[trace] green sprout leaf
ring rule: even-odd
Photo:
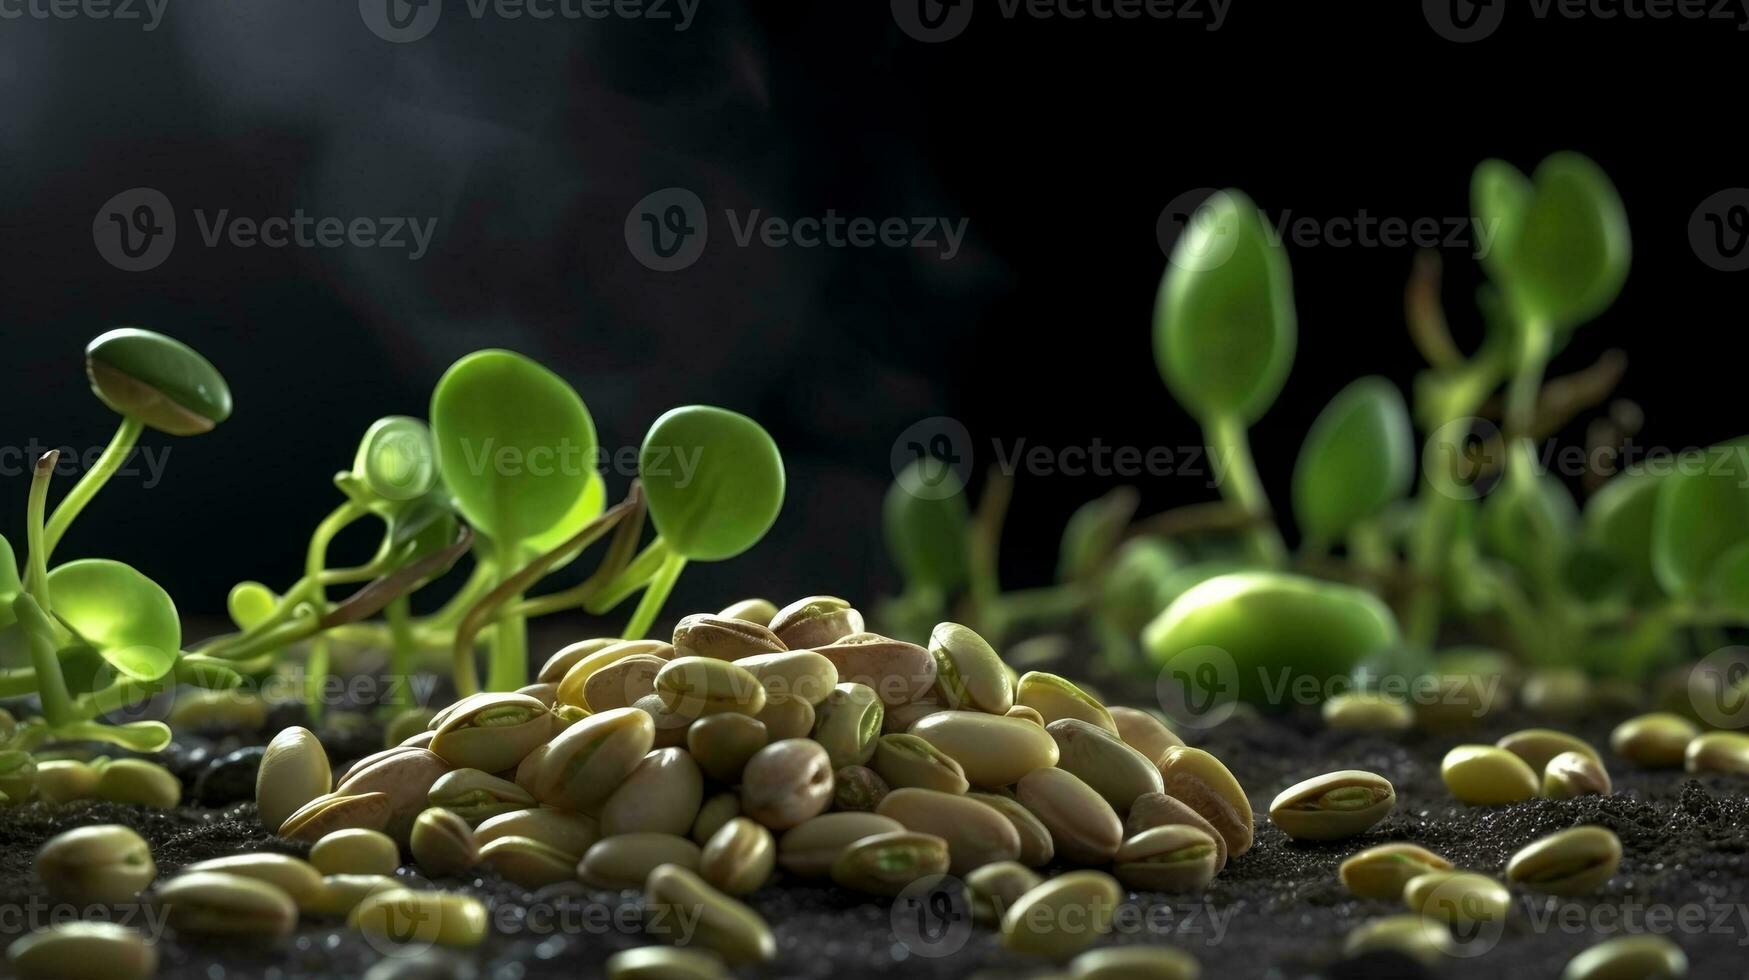
[[[1614,580],[1632,596],[1651,597],[1658,591],[1653,555],[1655,514],[1660,485],[1658,477],[1640,470],[1631,470],[1615,476],[1588,499],[1583,510],[1582,539],[1590,552],[1599,556],[1609,566]]]
[[[430,431],[422,420],[406,416],[390,416],[378,420],[368,429],[357,450],[352,473],[377,496],[388,501],[407,501],[422,497],[436,484],[436,467]]]
[[[1683,455],[1673,471],[1662,479],[1654,508],[1652,546],[1653,568],[1660,586],[1671,596],[1692,599],[1705,599],[1722,556],[1749,539],[1749,469],[1743,455],[1749,451],[1749,436],[1699,452]]]
[[[232,414],[232,395],[225,381],[213,365],[187,345],[161,334],[137,328],[119,328],[104,333],[89,344],[86,351],[87,372],[94,393],[115,412],[172,435],[189,435],[207,432]]]
[[[181,625],[172,599],[160,586],[128,565],[107,559],[85,559],[61,565],[47,574],[55,617],[115,669],[135,681],[154,681],[168,674],[174,666],[181,643]]]
[[[1505,479],[1482,503],[1477,530],[1484,552],[1503,559],[1522,570],[1533,570],[1549,556],[1565,556],[1571,549],[1579,520],[1579,512],[1570,492],[1558,478],[1548,474],[1539,474],[1527,479]]]
[[[1100,583],[1099,613],[1128,635],[1134,636],[1170,603],[1173,575],[1183,567],[1185,559],[1180,549],[1169,542],[1154,538],[1140,538],[1126,543],[1118,549]]]
[[[651,426],[640,451],[640,476],[647,498],[650,517],[659,535],[673,553],[690,560],[716,561],[734,557],[758,542],[775,522],[785,495],[785,472],[780,452],[768,433],[754,420],[734,412],[709,406],[686,406],[666,412]]]
[[[1293,477],[1292,498],[1295,515],[1306,537],[1327,543],[1338,540],[1361,521],[1371,517],[1407,495],[1414,476],[1415,448],[1408,411],[1398,389],[1384,378],[1369,376],[1355,381],[1339,392],[1314,421],[1300,452]]]
[[[1086,582],[1095,577],[1120,542],[1138,508],[1140,499],[1137,491],[1131,487],[1120,487],[1077,508],[1065,527],[1060,545],[1057,578],[1061,583]]]
[[[888,550],[909,588],[933,591],[940,598],[961,590],[969,579],[970,511],[960,478],[951,467],[930,455],[913,461],[887,491],[883,507],[884,528]],[[913,487],[930,487],[928,493],[915,493]]]
[[[487,350],[464,356],[446,371],[433,392],[430,417],[438,471],[465,519],[501,548],[521,548],[538,538],[569,536],[595,517],[579,504],[589,488],[597,446],[595,424],[581,398],[562,378],[532,360],[509,351]]]
[[[1264,215],[1240,192],[1227,189],[1206,200],[1183,230],[1160,288],[1155,311],[1154,344],[1159,371],[1176,398],[1201,421],[1230,417],[1249,424],[1264,414],[1277,397],[1292,364],[1297,336],[1289,266],[1284,248],[1276,241]]]
[[[270,617],[278,607],[279,599],[268,586],[256,581],[245,581],[233,586],[227,597],[227,611],[234,624],[240,629],[249,630]]]
[[[1145,629],[1142,641],[1155,662],[1204,684],[1203,678],[1228,675],[1241,698],[1257,703],[1266,702],[1271,681],[1285,669],[1291,677],[1312,677],[1322,681],[1348,675],[1361,660],[1400,645],[1399,630],[1390,609],[1373,595],[1361,589],[1279,572],[1243,572],[1211,578],[1183,593]],[[1232,695],[1230,691],[1211,690],[1205,693]]]
[[[1472,201],[1479,232],[1496,242],[1486,261],[1491,275],[1500,283],[1519,321],[1540,323],[1558,331],[1572,328],[1594,318],[1614,301],[1624,284],[1630,263],[1630,238],[1625,209],[1609,177],[1589,158],[1570,152],[1551,155],[1539,165],[1531,181],[1502,161],[1487,161],[1478,168],[1472,183]]]

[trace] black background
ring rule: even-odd
[[[168,586],[186,613],[216,612],[236,579],[293,580],[309,528],[338,500],[330,479],[375,416],[424,412],[431,384],[453,358],[479,346],[511,346],[551,364],[583,392],[607,447],[634,446],[659,412],[686,401],[720,404],[758,416],[785,448],[791,493],[773,534],[740,560],[690,571],[670,612],[717,606],[745,594],[867,596],[894,583],[880,544],[879,509],[894,439],[915,420],[944,414],[964,422],[983,466],[993,439],[1051,446],[1186,446],[1199,436],[1157,379],[1149,340],[1152,299],[1165,262],[1155,225],[1166,203],[1193,187],[1239,186],[1273,216],[1462,218],[1472,166],[1493,155],[1526,167],[1559,148],[1591,154],[1617,181],[1634,231],[1634,268],[1622,299],[1557,359],[1556,370],[1578,369],[1616,345],[1632,355],[1622,392],[1647,408],[1646,443],[1681,448],[1742,434],[1738,303],[1749,277],[1711,270],[1689,245],[1689,217],[1709,194],[1743,184],[1740,64],[1749,37],[1728,21],[1533,18],[1516,4],[1495,36],[1471,45],[1445,41],[1413,2],[1331,5],[1235,1],[1218,32],[1202,21],[1006,20],[985,0],[962,37],[926,45],[902,34],[885,3],[741,4],[703,0],[690,31],[648,21],[476,21],[454,0],[429,38],[401,46],[374,37],[351,2],[172,0],[158,29],[98,20],[0,20],[0,338],[0,446],[102,446],[115,422],[84,388],[82,344],[111,324],[147,325],[187,340],[222,368],[236,393],[236,415],[211,435],[174,441],[161,486],[118,478],[75,527],[58,557],[99,554],[132,562]],[[1352,376],[1375,371],[1406,385],[1419,364],[1403,330],[1402,289],[1413,249],[1291,245],[1301,351],[1282,398],[1253,434],[1266,481],[1282,506],[1294,451],[1314,412]],[[621,226],[644,194],[676,184],[697,191],[712,210],[969,219],[968,243],[952,262],[910,249],[735,248],[720,220],[701,261],[680,273],[650,272],[628,254]],[[202,247],[192,210],[265,218],[301,208],[311,215],[437,218],[433,251],[417,263],[381,250]],[[178,208],[180,242],[166,264],[142,274],[112,269],[93,248],[92,217],[113,194],[141,185],[162,190]],[[1063,517],[1120,478],[1021,477],[1004,563],[1014,585],[1047,577]],[[1446,294],[1460,337],[1474,338],[1475,263],[1452,248]],[[0,493],[1,528],[21,548],[26,478],[13,451]],[[1145,481],[1149,511],[1211,496],[1202,479]]]

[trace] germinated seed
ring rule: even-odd
[[[828,813],[815,817],[784,832],[778,842],[777,863],[787,871],[802,877],[820,878],[828,876],[835,861],[854,842],[865,837],[905,831],[904,826],[892,818],[872,813]]]
[[[950,873],[962,875],[986,864],[1016,860],[1020,855],[1021,843],[1015,827],[1006,816],[980,801],[966,796],[923,788],[898,788],[889,793],[878,809],[877,814],[895,819],[908,830],[933,835],[947,842],[950,854]]]
[[[1215,836],[1191,826],[1179,824],[1151,828],[1127,839],[1115,855],[1113,874],[1130,888],[1182,893],[1201,890],[1217,872],[1217,852]]]
[[[480,850],[472,829],[465,820],[451,812],[440,808],[430,808],[421,813],[415,820],[410,837],[410,850],[419,867],[429,876],[440,877],[462,874],[476,865],[480,857]]]
[[[1043,717],[1036,709],[1022,705],[1014,705],[1005,712],[1003,716],[1028,722],[1042,728],[1045,724]]]
[[[1156,827],[1179,825],[1191,826],[1210,835],[1216,843],[1216,874],[1225,868],[1228,855],[1226,841],[1219,831],[1200,814],[1181,801],[1162,793],[1148,793],[1136,798],[1125,822],[1124,833],[1127,838]]]
[[[824,811],[834,796],[833,767],[825,749],[815,742],[804,739],[789,739],[773,743],[756,753],[744,769],[740,795],[741,813],[774,830],[788,829]]]
[[[687,748],[700,770],[715,781],[731,785],[738,782],[747,761],[770,741],[766,726],[755,718],[736,713],[724,713],[701,718],[690,726],[687,732]]]
[[[267,708],[260,698],[239,690],[212,690],[196,689],[180,693],[165,719],[166,723],[180,730],[218,732],[256,732],[266,723]]]
[[[173,808],[180,802],[182,790],[181,782],[170,772],[162,766],[139,759],[116,759],[102,767],[92,794],[94,798],[116,803],[135,804],[164,809]]]
[[[192,872],[176,876],[156,889],[157,900],[167,909],[167,922],[180,933],[191,936],[279,938],[289,934],[296,925],[298,911],[293,899],[279,888],[256,879],[221,872]]]
[[[703,797],[703,777],[691,755],[679,748],[664,748],[650,752],[603,804],[599,813],[599,823],[602,833],[607,836],[636,831],[666,833],[683,836],[690,830],[697,816]]]
[[[604,966],[608,980],[731,980],[731,976],[720,959],[709,952],[678,947],[652,946],[620,951],[610,957]]]
[[[889,785],[874,771],[864,766],[847,766],[834,771],[835,782],[833,808],[842,811],[874,811],[890,790]]]
[[[300,907],[300,912],[309,915],[344,918],[365,898],[374,893],[402,887],[394,877],[372,874],[333,874],[324,876],[321,888],[310,902]]]
[[[1020,842],[1020,850],[1017,860],[1028,867],[1042,867],[1050,862],[1055,855],[1055,846],[1049,829],[1030,811],[1011,796],[975,792],[967,794],[969,799],[976,800],[995,810],[1006,818],[1014,828]]]
[[[477,695],[462,702],[463,709],[447,713],[435,731],[430,750],[452,768],[474,768],[488,773],[514,769],[529,752],[552,737],[553,723],[548,707],[535,698],[513,693]]]
[[[1072,773],[1099,793],[1121,817],[1126,817],[1135,799],[1145,794],[1162,792],[1163,786],[1159,770],[1155,763],[1118,737],[1097,726],[1079,719],[1065,718],[1046,724],[1046,731],[1057,744],[1059,751],[1057,767]]]
[[[819,653],[807,650],[797,650],[756,655],[737,660],[735,665],[753,676],[766,691],[767,698],[784,697],[799,699],[816,706],[830,695],[840,681],[837,669],[831,660]]]
[[[1002,924],[1002,940],[1005,947],[1018,953],[1056,959],[1067,959],[1110,930],[1116,907],[1124,894],[1118,882],[1109,875],[1099,871],[1079,871],[1061,875],[1026,893],[1006,911]]]
[[[866,765],[872,758],[883,727],[884,707],[872,689],[860,683],[842,682],[813,710],[815,719],[811,737],[827,752],[835,769],[850,765]]]
[[[648,833],[632,833],[601,839],[587,851],[576,869],[577,877],[587,886],[609,890],[620,890],[640,887],[656,867],[663,865],[673,865],[689,869],[698,869],[702,854],[700,846],[686,838],[668,834]]]
[[[1662,935],[1640,934],[1624,936],[1602,942],[1583,951],[1570,961],[1561,975],[1561,980],[1679,980],[1688,974],[1688,959],[1680,947]]]
[[[46,802],[55,805],[93,797],[99,772],[86,762],[75,760],[45,760],[35,764],[34,784],[38,796]]]
[[[622,658],[597,670],[588,676],[583,685],[583,697],[588,710],[596,712],[631,706],[649,695],[656,693],[655,682],[659,673],[670,661],[652,654],[638,654]]]
[[[1342,770],[1305,780],[1285,790],[1275,798],[1270,809],[1271,820],[1290,837],[1309,840],[1336,840],[1363,833],[1388,815],[1393,808],[1396,798],[1393,785],[1382,776],[1359,770]]]
[[[1328,727],[1335,730],[1389,733],[1404,732],[1413,726],[1416,718],[1414,709],[1400,699],[1375,692],[1357,692],[1340,693],[1327,700],[1322,707],[1322,717]]]
[[[1496,745],[1520,757],[1535,772],[1542,773],[1551,759],[1565,752],[1578,752],[1601,761],[1595,750],[1583,740],[1569,734],[1550,729],[1529,729],[1508,734],[1497,741]]]
[[[893,897],[919,878],[947,873],[951,862],[948,842],[935,835],[910,831],[898,831],[859,838],[843,849],[831,866],[831,877],[839,886],[870,894]]]
[[[119,903],[127,901],[151,884],[156,876],[156,868],[150,848],[142,837],[130,828],[118,825],[93,825],[63,832],[46,842],[36,856],[36,870],[46,889],[55,896],[71,903]]]
[[[1565,752],[1551,759],[1544,769],[1542,791],[1544,796],[1554,799],[1564,799],[1587,795],[1611,795],[1613,783],[1599,760],[1593,756],[1578,752]]]
[[[1029,867],[1012,860],[987,864],[972,871],[965,876],[975,920],[986,924],[999,924],[1007,910],[1026,893],[1042,884],[1043,879]]]
[[[1610,742],[1612,750],[1617,754],[1642,767],[1656,769],[1679,768],[1683,765],[1685,752],[1690,742],[1700,735],[1699,729],[1687,719],[1671,713],[1655,713],[1638,716],[1623,722],[1612,731]]]
[[[1429,967],[1436,966],[1446,955],[1457,952],[1449,927],[1437,919],[1419,914],[1402,914],[1371,920],[1351,930],[1343,943],[1343,956],[1353,959],[1371,953],[1393,953],[1407,957]]]
[[[1019,677],[1015,698],[1015,703],[1035,709],[1047,724],[1062,718],[1077,718],[1104,729],[1114,735],[1119,733],[1111,714],[1100,701],[1066,679],[1054,674],[1037,671],[1031,671]]]
[[[754,716],[764,708],[767,694],[764,688],[754,676],[734,663],[709,657],[690,656],[670,660],[656,676],[655,692],[670,712],[695,719],[724,712],[733,712]]]
[[[1518,802],[1536,797],[1540,789],[1538,774],[1521,758],[1509,751],[1494,746],[1467,744],[1457,746],[1448,752],[1442,763],[1442,778],[1453,795],[1462,802],[1472,805],[1498,805]]]
[[[790,649],[813,649],[827,645],[841,638],[861,632],[864,626],[863,616],[845,600],[828,596],[810,596],[796,601],[776,612],[769,623],[769,629]]]
[[[740,815],[740,798],[735,792],[722,792],[713,795],[704,801],[689,833],[690,838],[702,847],[728,821]]]
[[[676,657],[704,657],[729,661],[790,649],[765,625],[727,614],[694,614],[682,618],[677,625],[672,637]]]
[[[1428,872],[1452,870],[1452,864],[1443,857],[1417,845],[1399,842],[1371,847],[1345,860],[1339,868],[1339,878],[1348,891],[1358,897],[1399,900],[1408,881]]]
[[[653,744],[655,748],[679,747],[685,744],[686,733],[700,716],[670,710],[662,701],[660,695],[654,693],[638,700],[632,708],[650,716],[654,731]]]
[[[833,663],[841,682],[861,683],[873,690],[887,708],[891,709],[925,699],[936,683],[937,665],[928,650],[918,645],[873,634],[858,633],[817,648],[817,652]]]
[[[702,849],[698,871],[707,882],[728,895],[744,895],[758,889],[770,878],[776,863],[776,842],[768,829],[746,818],[734,818],[717,831]]]
[[[650,715],[634,707],[606,711],[581,720],[553,738],[540,755],[525,787],[540,801],[566,810],[588,812],[598,808],[638,765],[653,746],[656,726]]]
[[[1503,920],[1510,911],[1510,894],[1506,887],[1493,879],[1475,873],[1459,871],[1433,871],[1411,878],[1403,889],[1403,900],[1412,911],[1455,925],[1464,926]]]
[[[774,603],[764,598],[748,598],[735,603],[723,609],[718,615],[724,618],[740,620],[768,627],[778,610]]]
[[[647,933],[677,944],[696,944],[714,950],[732,963],[758,963],[772,960],[776,951],[775,938],[763,918],[748,906],[714,889],[693,871],[677,865],[664,864],[651,871],[644,885],[645,929]],[[682,923],[692,921],[691,932],[684,931]]]
[[[107,922],[70,922],[39,929],[13,942],[7,951],[7,957],[20,980],[84,980],[95,977],[105,980],[146,980],[157,972],[158,958],[155,945],[133,929]]]
[[[970,787],[960,764],[920,737],[906,734],[887,734],[879,738],[869,766],[893,789],[910,787],[941,791],[952,794],[964,794]]]
[[[338,782],[336,793],[346,795],[384,793],[389,799],[389,816],[383,830],[398,841],[406,841],[414,819],[427,807],[431,789],[441,777],[450,771],[450,765],[434,752],[426,749],[398,747],[377,753],[361,761]]]
[[[1622,855],[1621,841],[1613,832],[1598,826],[1580,826],[1545,837],[1518,851],[1508,862],[1506,874],[1508,882],[1540,891],[1566,896],[1590,894],[1605,885],[1619,867]]]
[[[1059,760],[1059,745],[1044,728],[1020,719],[971,711],[941,711],[927,716],[914,725],[911,734],[926,741],[959,763],[967,779],[974,785],[987,788],[1012,785],[1031,771],[1056,765]]]
[[[537,807],[499,815],[481,823],[474,831],[476,841],[482,846],[502,837],[521,836],[536,839],[563,852],[575,863],[602,835],[597,822],[588,816],[550,808]]]
[[[1749,774],[1749,736],[1733,732],[1710,732],[1694,738],[1685,749],[1685,770],[1694,774],[1706,773]]]
[[[1081,864],[1101,864],[1109,862],[1116,854],[1123,841],[1122,823],[1108,802],[1084,782],[1072,774],[1057,768],[1041,768],[1027,774],[1017,785],[1017,800],[1050,831],[1056,855]]]
[[[537,674],[537,682],[559,685],[570,669],[587,657],[624,642],[619,638],[592,638],[569,644],[550,656]]]
[[[489,866],[502,877],[524,888],[532,890],[561,882],[575,880],[577,860],[563,851],[544,842],[527,837],[511,835],[496,838],[479,849],[478,855],[480,863]]]
[[[442,776],[433,783],[427,794],[427,805],[449,810],[475,826],[492,817],[534,806],[536,802],[531,794],[512,782],[476,769],[458,769]]]
[[[1077,955],[1069,964],[1069,976],[1074,980],[1200,980],[1202,967],[1194,956],[1184,951],[1164,946],[1131,945],[1091,950]]]
[[[776,741],[788,738],[806,738],[814,731],[817,719],[815,707],[804,700],[791,698],[769,698],[765,707],[755,718],[766,726],[769,741]]]
[[[462,947],[479,945],[485,938],[488,927],[487,909],[479,900],[463,894],[398,888],[374,893],[362,900],[348,916],[348,923],[352,928],[413,948],[431,945]]]
[[[316,898],[322,887],[322,874],[308,862],[288,855],[262,852],[236,855],[206,860],[189,865],[184,870],[184,874],[210,872],[234,875],[262,882],[278,889],[290,897],[300,907],[307,905]]]
[[[1014,702],[1013,681],[996,651],[975,631],[956,623],[941,623],[936,626],[930,635],[929,652],[936,662],[936,687],[941,705],[947,708],[972,710],[999,715],[1007,712]]]
[[[1183,741],[1161,720],[1150,712],[1128,707],[1112,706],[1108,709],[1118,730],[1119,738],[1140,753],[1157,768],[1168,749],[1183,745]]]
[[[1229,859],[1241,856],[1249,850],[1254,840],[1254,818],[1248,798],[1235,777],[1218,759],[1203,750],[1181,746],[1168,749],[1160,768],[1164,792],[1190,807],[1208,821],[1225,840]]]
[[[557,703],[589,708],[586,693],[587,683],[596,673],[624,659],[642,656],[652,656],[665,661],[673,658],[677,653],[669,643],[652,640],[632,640],[628,641],[610,641],[592,648],[573,658],[568,658],[568,664],[559,664],[549,661],[548,668],[543,669],[540,678],[543,682],[557,682]],[[549,675],[549,670],[555,670],[562,666],[564,671],[555,677]],[[564,651],[553,659],[558,660]],[[593,644],[603,641],[587,641]]]
[[[383,830],[391,817],[389,794],[377,792],[359,794],[330,793],[316,797],[290,815],[278,829],[279,836],[311,843],[330,833],[344,829],[356,828]]]

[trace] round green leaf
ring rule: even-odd
[[[1661,480],[1653,515],[1652,562],[1658,583],[1671,597],[1704,598],[1720,557],[1742,542],[1749,541],[1749,467],[1743,456],[1749,449],[1749,436],[1683,456]]]
[[[181,645],[181,629],[176,609],[169,595],[153,581],[126,564],[106,559],[85,559],[61,565],[49,572],[48,580],[54,615],[120,673],[141,681],[154,681],[171,671]]]
[[[941,595],[950,594],[962,587],[969,577],[970,510],[958,476],[951,467],[931,456],[915,460],[888,490],[883,507],[884,528],[888,550],[908,586],[934,590]],[[909,489],[920,485],[940,489],[922,496]]]
[[[452,365],[439,381],[432,396],[430,419],[438,471],[463,517],[486,536],[503,544],[522,546],[535,539],[568,537],[594,517],[579,502],[589,491],[596,460],[596,430],[591,416],[580,397],[563,379],[532,360],[509,351],[487,350],[467,355]]]
[[[174,435],[189,435],[207,432],[231,415],[233,398],[227,384],[213,365],[189,346],[164,335],[137,328],[116,328],[92,340],[86,350],[87,374],[94,393],[111,409],[155,429]]]
[[[1388,380],[1375,376],[1358,379],[1339,392],[1314,421],[1303,444],[1293,476],[1292,497],[1294,511],[1303,534],[1325,541],[1338,540],[1360,521],[1370,517],[1408,494],[1415,468],[1415,447],[1408,411],[1400,393]]]
[[[233,586],[227,597],[227,611],[232,621],[239,629],[248,630],[267,619],[278,605],[279,597],[265,584],[255,581],[244,581]]]
[[[366,431],[355,456],[353,472],[376,496],[389,501],[406,501],[421,497],[430,491],[437,481],[436,466],[430,431],[423,421],[409,416],[390,416],[378,420]]]
[[[1562,556],[1570,551],[1579,519],[1578,509],[1569,490],[1558,478],[1548,474],[1539,474],[1528,480],[1506,479],[1482,502],[1477,530],[1484,551],[1522,569],[1534,569],[1548,555]],[[1541,530],[1552,532],[1553,538],[1545,537]]]
[[[783,503],[786,476],[780,452],[769,434],[756,421],[735,412],[708,406],[687,406],[668,411],[653,424],[641,447],[639,469],[653,525],[674,553],[691,560],[715,561],[736,556],[756,544],[774,523]]]
[[[1473,194],[1478,220],[1499,220],[1496,236],[1495,253],[1488,264],[1520,320],[1539,322],[1558,330],[1574,327],[1595,317],[1613,302],[1623,286],[1630,266],[1631,244],[1625,209],[1613,184],[1599,166],[1581,154],[1567,152],[1551,155],[1539,165],[1528,187],[1511,179],[1509,166],[1493,160],[1477,170]]]
[[[1348,675],[1362,659],[1393,648],[1401,641],[1392,611],[1372,594],[1359,589],[1287,573],[1253,571],[1219,576],[1205,581],[1181,595],[1145,629],[1142,640],[1156,663],[1171,663],[1175,669],[1192,669],[1186,659],[1230,657],[1241,698],[1260,704],[1266,700],[1271,686],[1285,668],[1292,678],[1312,677],[1320,683]]]
[[[1490,159],[1479,164],[1473,173],[1471,183],[1472,220],[1478,242],[1492,243],[1478,256],[1485,268],[1497,279],[1503,278],[1511,269],[1510,251],[1516,241],[1532,192],[1530,181],[1520,170],[1505,161]]]
[[[1654,522],[1660,482],[1655,476],[1638,469],[1618,474],[1590,497],[1584,506],[1582,535],[1587,546],[1607,558],[1609,565],[1617,572],[1621,585],[1634,595],[1649,596],[1657,591],[1657,583],[1653,563]]]
[[[1241,192],[1230,190],[1217,193],[1202,205],[1182,231],[1159,291],[1154,318],[1154,346],[1159,371],[1175,398],[1200,420],[1232,416],[1249,423],[1262,415],[1277,397],[1291,367],[1297,339],[1290,270],[1284,247],[1276,241],[1264,215]]]

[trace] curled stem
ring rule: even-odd
[[[133,417],[124,417],[111,441],[94,465],[83,476],[56,508],[47,523],[44,559],[48,559],[73,521],[96,494],[118,470],[135,447],[143,429],[143,423]]]

